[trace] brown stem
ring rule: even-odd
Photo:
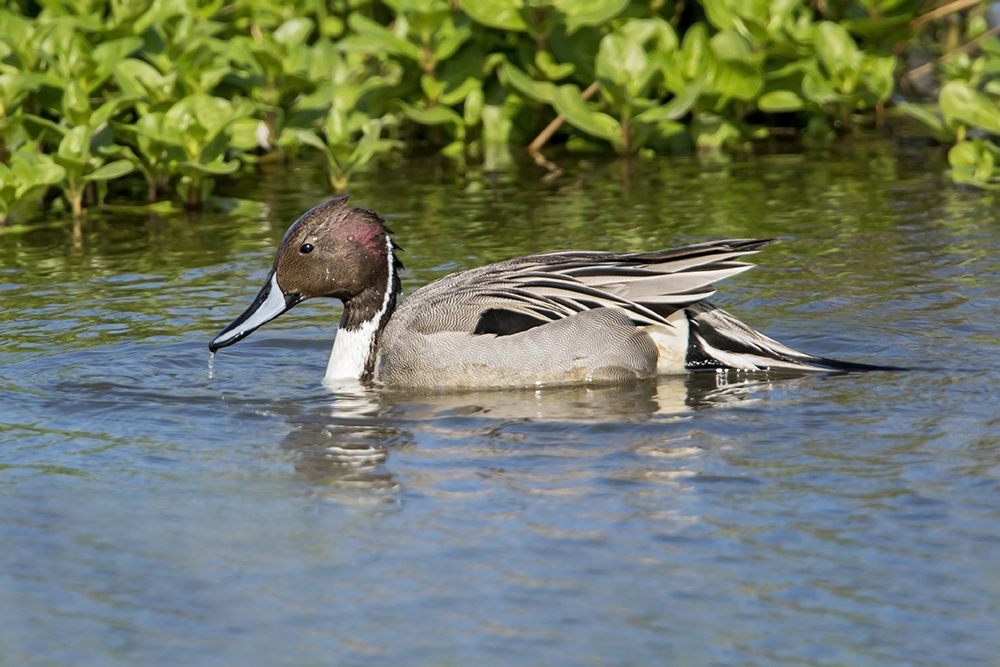
[[[944,6],[914,19],[910,23],[910,28],[916,28],[926,23],[979,4],[983,4],[985,0],[955,0]]]
[[[685,9],[686,0],[679,0],[675,3],[673,15],[670,20],[670,24],[675,28],[678,27]],[[658,10],[651,7],[654,11]]]
[[[558,129],[565,121],[565,115],[558,114],[529,145],[528,151],[535,163],[544,168],[549,172],[543,180],[551,180],[557,178],[564,171],[554,163],[546,159],[540,150],[549,140]],[[599,88],[599,83],[595,81],[581,93],[581,100],[588,100]]]
[[[533,154],[539,151],[549,140],[565,121],[565,116],[558,114],[531,143],[528,148],[529,153]],[[581,94],[581,100],[588,100],[599,88],[599,83],[595,81],[586,89]]]
[[[623,117],[621,120],[622,135],[621,133],[623,154],[627,155],[631,153],[631,148],[630,125],[629,118]]]
[[[187,200],[186,205],[189,208],[197,209],[201,207],[201,183],[200,179],[196,180],[192,178]]]
[[[69,192],[70,203],[74,219],[78,220],[82,218],[83,212],[82,200],[83,192],[72,187]]]
[[[421,68],[425,76],[426,76],[436,81],[435,70],[436,72],[436,65],[430,45],[425,43],[422,47],[421,54]],[[437,105],[437,98],[428,98],[426,108],[431,109]]]
[[[983,41],[988,38],[1000,34],[1000,25],[992,28],[982,35],[964,45],[953,50],[941,56],[938,60],[945,60],[957,54],[969,52],[975,48]],[[934,63],[930,62],[919,66],[907,72],[901,77],[901,81],[912,78],[921,76],[929,72],[932,68]]]

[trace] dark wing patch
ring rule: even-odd
[[[472,334],[494,334],[500,336],[510,335],[522,332],[546,323],[548,320],[537,318],[525,313],[501,308],[489,308],[482,313]]]

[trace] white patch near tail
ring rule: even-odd
[[[759,370],[759,366],[753,362],[762,358],[745,354],[728,352],[714,347],[699,337],[700,347],[707,355],[731,368],[743,370]],[[762,365],[766,368],[769,364],[766,363]]]
[[[687,350],[689,341],[690,329],[687,313],[682,309],[670,315],[667,319],[671,326],[659,325],[649,325],[644,327],[656,346],[659,354],[657,364],[657,374],[679,374],[687,372],[686,366]]]
[[[828,369],[822,366],[809,363],[806,356],[802,361],[788,361],[766,356],[724,351],[710,345],[703,338],[698,337],[701,348],[707,355],[735,369],[750,371],[777,368],[797,370],[815,370],[820,371]],[[790,349],[782,346],[783,349]]]

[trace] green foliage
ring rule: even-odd
[[[5,221],[14,202],[25,199],[45,187],[61,182],[67,176],[64,168],[60,166],[49,156],[26,147],[12,155],[9,166],[0,162],[0,222]]]
[[[218,0],[48,0],[0,8],[0,155],[3,216],[14,202],[55,187],[76,216],[90,203],[101,203],[115,179],[114,196],[178,199],[191,208],[205,204],[217,180],[270,157],[286,159],[308,151],[324,156],[332,189],[343,190],[353,174],[408,146],[425,145],[459,162],[476,159],[492,170],[511,162],[510,145],[527,143],[558,115],[564,120],[553,140],[574,148],[606,147],[623,154],[652,154],[693,147],[718,161],[730,150],[746,151],[778,125],[807,142],[824,142],[870,121],[896,88],[898,47],[918,9],[917,0],[838,0],[818,5],[801,0],[701,0],[697,1],[623,0],[254,0],[228,4]],[[994,184],[996,147],[986,136],[1000,133],[999,42],[984,41],[985,56],[949,59],[941,69],[948,80],[937,106],[902,105],[903,112],[921,121],[940,140],[952,143],[952,174],[957,181],[982,185]]]
[[[1000,40],[992,38],[983,42],[981,56],[973,59],[963,54],[952,62],[943,65],[944,71],[951,79],[941,87],[936,106],[907,103],[900,105],[901,111],[922,123],[939,142],[954,144],[948,152],[951,178],[957,183],[984,188],[1000,188],[1000,147],[990,138],[1000,136],[1000,86],[995,78],[1000,71]]]

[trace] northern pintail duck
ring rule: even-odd
[[[302,216],[285,234],[268,278],[252,304],[208,345],[212,352],[236,342],[304,300],[321,296],[339,299],[345,306],[325,376],[328,382],[356,381],[375,386],[438,387],[525,386],[582,382],[615,383],[664,374],[711,369],[873,370],[881,367],[839,361],[798,352],[759,333],[705,300],[715,291],[712,283],[752,267],[738,259],[759,250],[774,239],[729,239],[646,253],[557,251],[534,254],[448,275],[417,290],[397,307],[402,265],[384,220],[373,211],[349,207],[345,196],[322,203]]]

